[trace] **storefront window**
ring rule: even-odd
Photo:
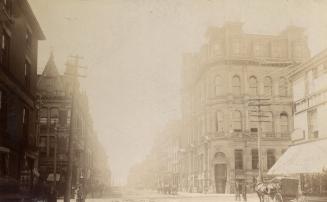
[[[320,196],[327,196],[327,174],[325,173],[321,174],[311,174],[301,175],[301,188],[303,192],[305,195]]]

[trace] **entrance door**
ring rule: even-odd
[[[215,170],[214,168],[215,173],[215,177],[216,193],[225,193],[226,182],[227,176],[227,171],[226,164],[215,164]]]

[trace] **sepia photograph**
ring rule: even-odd
[[[327,202],[327,0],[0,0],[0,202]]]

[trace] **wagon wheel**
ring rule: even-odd
[[[274,200],[272,201],[277,202],[283,202],[283,198],[281,194],[280,193],[276,193],[274,197]]]

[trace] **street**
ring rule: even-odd
[[[137,192],[125,191],[122,197],[118,198],[91,199],[87,199],[86,202],[234,202],[236,197],[232,194],[211,194],[189,193],[180,193],[177,195],[165,195],[150,191],[135,191]],[[253,193],[247,195],[248,202],[259,202],[257,195]],[[74,201],[76,200],[71,200]]]

